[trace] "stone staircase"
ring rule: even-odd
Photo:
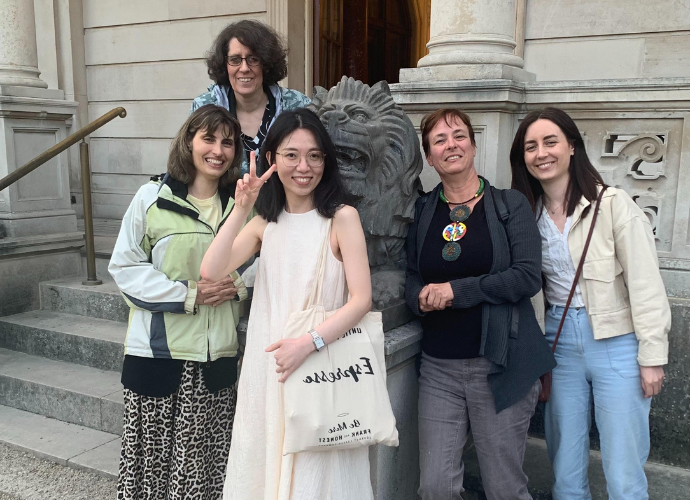
[[[90,470],[109,477],[117,477],[122,426],[123,396],[120,375],[129,310],[106,269],[120,224],[120,220],[94,219],[97,276],[105,282],[98,286],[82,286],[82,276],[39,284],[40,309],[0,318],[0,441],[64,465]],[[79,231],[83,231],[83,220],[78,220]],[[86,269],[84,252],[82,269]]]
[[[82,277],[40,283],[41,309],[0,318],[0,441],[65,465],[89,469],[107,476],[117,477],[123,409],[123,398],[119,371],[121,367],[128,310],[113,281],[106,281],[100,286],[88,287],[81,284]]]
[[[123,349],[129,311],[112,281],[104,281],[103,285],[92,287],[82,286],[81,277],[40,284],[41,309],[0,318],[0,430],[0,441],[67,465],[89,469],[114,478],[117,474],[123,406],[120,372]]]

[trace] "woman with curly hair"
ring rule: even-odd
[[[276,32],[268,26],[256,20],[243,20],[231,24],[222,30],[215,40],[207,56],[206,62],[209,76],[216,83],[209,87],[208,91],[195,99],[192,104],[191,112],[206,104],[214,104],[225,108],[239,120],[244,151],[241,168],[242,173],[248,173],[249,154],[253,151],[257,157],[268,130],[276,117],[283,111],[304,107],[311,102],[309,98],[296,90],[280,87],[277,83],[287,76],[287,50]]]

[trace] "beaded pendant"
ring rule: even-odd
[[[466,204],[479,196],[483,193],[485,185],[483,180],[480,176],[479,180],[480,184],[479,188],[473,197],[466,201],[458,204],[450,202],[445,196],[442,189],[439,193],[440,199],[449,205],[453,204],[458,205],[451,210],[449,215],[452,222],[444,228],[442,235],[447,242],[442,249],[442,256],[445,261],[453,261],[457,260],[461,253],[461,247],[457,242],[465,236],[467,230],[466,226],[463,222],[467,220],[471,214],[471,210]]]

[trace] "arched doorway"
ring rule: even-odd
[[[400,68],[416,66],[419,51],[413,42],[418,37],[419,27],[429,23],[424,11],[420,14],[419,4],[427,4],[429,0],[314,0],[314,13],[318,23],[318,34],[315,38],[314,49],[314,84],[329,88],[337,83],[343,75],[350,76],[369,84],[382,80],[397,83]]]

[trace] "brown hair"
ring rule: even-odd
[[[171,143],[167,166],[167,170],[171,177],[187,185],[191,184],[194,180],[196,175],[196,168],[194,164],[192,152],[192,141],[199,130],[205,130],[208,134],[213,134],[221,127],[227,131],[227,138],[233,138],[235,149],[235,154],[229,169],[220,179],[220,186],[225,187],[239,179],[241,162],[244,151],[240,135],[240,126],[237,120],[225,109],[212,104],[208,104],[199,108],[189,116]]]
[[[422,144],[426,156],[429,156],[429,134],[442,118],[450,126],[454,119],[462,121],[467,127],[470,140],[472,145],[476,147],[474,131],[469,116],[460,110],[449,108],[443,108],[426,115],[421,122],[420,128],[422,136]]]
[[[535,122],[540,119],[546,119],[558,126],[575,152],[570,156],[569,177],[565,201],[567,216],[571,216],[583,196],[592,203],[598,196],[597,186],[605,186],[602,177],[592,164],[588,157],[583,139],[573,119],[561,109],[552,107],[547,107],[542,109],[529,112],[520,124],[510,150],[510,159],[512,174],[512,188],[522,192],[527,198],[535,215],[538,202],[544,192],[540,182],[529,173],[524,158],[525,152],[524,148],[527,129]]]
[[[226,59],[230,41],[235,38],[250,50],[252,54],[260,58],[264,85],[274,85],[287,76],[287,51],[281,38],[270,26],[255,20],[242,20],[226,26],[215,39],[211,48],[207,54],[206,61],[209,77],[219,85],[229,85],[229,77],[226,63]]]

